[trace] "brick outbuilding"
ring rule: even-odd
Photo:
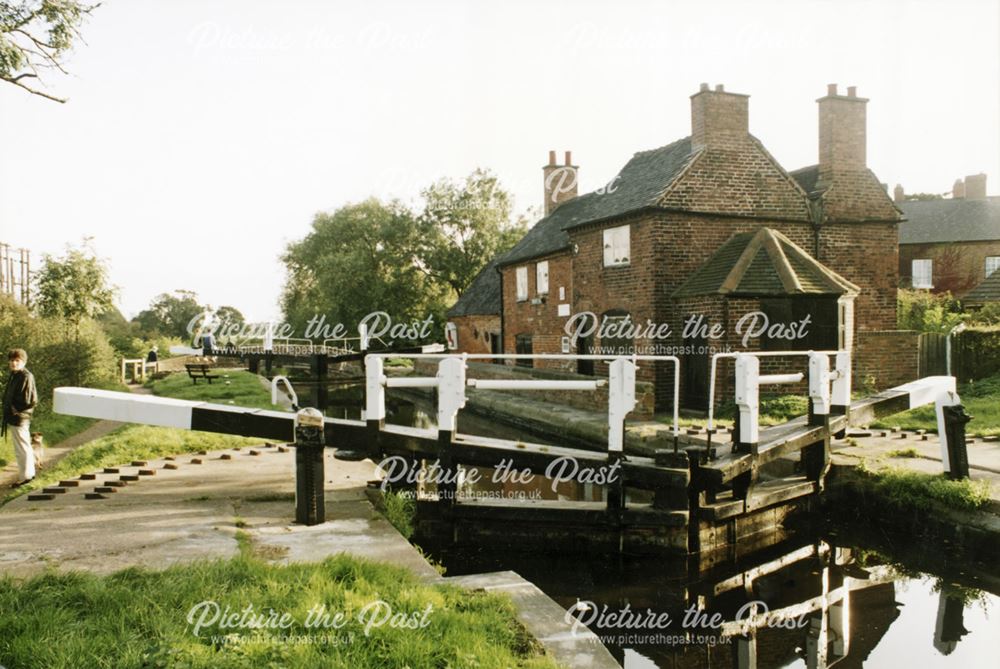
[[[749,96],[703,85],[691,98],[691,136],[636,154],[604,188],[585,194],[576,193],[577,169],[568,152],[560,165],[553,151],[543,169],[546,212],[517,245],[486,268],[478,278],[494,287],[492,309],[479,308],[499,318],[500,341],[504,352],[575,353],[622,351],[682,355],[682,401],[690,407],[705,409],[709,353],[745,343],[732,328],[745,315],[759,311],[781,321],[796,321],[809,312],[815,330],[788,341],[786,348],[811,349],[819,344],[852,347],[857,332],[895,329],[898,276],[897,227],[901,214],[865,162],[866,101],[851,86],[843,96],[833,84],[819,104],[819,164],[788,173],[749,131]],[[665,409],[672,401],[672,370],[660,363],[640,366],[639,379],[655,383],[657,406]],[[477,327],[467,304],[479,299],[465,294],[449,315],[458,330],[458,349],[475,351],[481,343],[461,334]],[[734,272],[771,281],[762,291],[718,291]],[[607,372],[603,363],[539,361],[537,365],[599,375]],[[683,291],[695,277],[720,279],[713,293]],[[748,348],[771,347],[767,333],[746,343]],[[712,338],[704,329],[715,324],[723,328],[725,337]],[[702,327],[683,328],[701,315]]]

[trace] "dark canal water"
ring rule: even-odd
[[[452,575],[512,569],[535,584],[594,631],[626,669],[689,669],[715,667],[839,667],[980,669],[1000,667],[1000,579],[997,555],[987,564],[972,563],[952,556],[947,546],[928,546],[909,537],[894,537],[857,527],[834,525],[818,517],[814,527],[762,553],[700,573],[684,560],[521,552],[512,547],[506,550],[457,550],[429,545],[422,547]],[[414,396],[403,400],[391,393],[387,407],[389,423],[434,428],[433,405]],[[458,426],[462,433],[545,442],[520,430],[463,413]],[[345,418],[359,418],[362,390],[356,387],[331,391],[326,415]],[[544,498],[600,499],[600,487],[560,487],[556,493],[541,485]]]

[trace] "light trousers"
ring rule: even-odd
[[[8,425],[8,430],[12,436],[15,454],[17,460],[19,476],[19,480],[27,480],[35,477],[35,458],[31,443],[30,426],[29,421],[24,421],[22,425],[18,426]]]

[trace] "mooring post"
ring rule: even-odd
[[[296,474],[296,522],[307,525],[316,525],[325,522],[325,499],[324,482],[325,478],[324,457],[325,446],[324,435],[324,420],[322,412],[314,408],[304,408],[297,412],[295,422]]]
[[[946,475],[953,479],[969,478],[969,469],[967,448],[965,438],[965,425],[973,418],[965,412],[957,392],[949,390],[940,394],[935,401],[943,467]]]

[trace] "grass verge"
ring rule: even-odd
[[[416,514],[416,502],[411,494],[389,491],[385,491],[382,497],[384,508],[380,509],[393,527],[405,538],[409,540],[414,533],[414,521]]]
[[[936,475],[890,467],[882,469],[872,469],[863,463],[857,469],[862,475],[862,480],[879,499],[890,505],[907,510],[915,509],[926,510],[937,504],[956,510],[967,511],[979,509],[990,501],[990,485],[988,481],[956,480],[950,479],[941,474]]]
[[[130,568],[108,576],[51,572],[26,581],[0,580],[0,610],[18,612],[0,617],[0,663],[22,668],[73,669],[80,667],[127,669],[153,668],[226,669],[268,667],[312,668],[409,667],[413,669],[455,667],[550,669],[557,667],[516,620],[512,602],[498,595],[422,583],[405,569],[340,555],[315,564],[272,565],[251,556],[247,540],[241,541],[241,556],[230,560],[193,563],[158,571]],[[272,612],[288,615],[286,629],[224,627],[215,613],[215,606],[241,616],[248,606],[263,620]],[[317,621],[320,610],[332,620],[340,614],[341,627],[306,626],[306,620]]]
[[[262,384],[258,375],[245,371],[233,370],[229,371],[217,372],[221,378],[215,380],[210,384],[204,381],[194,384],[187,374],[182,372],[173,373],[164,378],[148,382],[146,386],[156,395],[188,400],[210,402],[265,409],[278,409],[270,402],[270,393]]]

